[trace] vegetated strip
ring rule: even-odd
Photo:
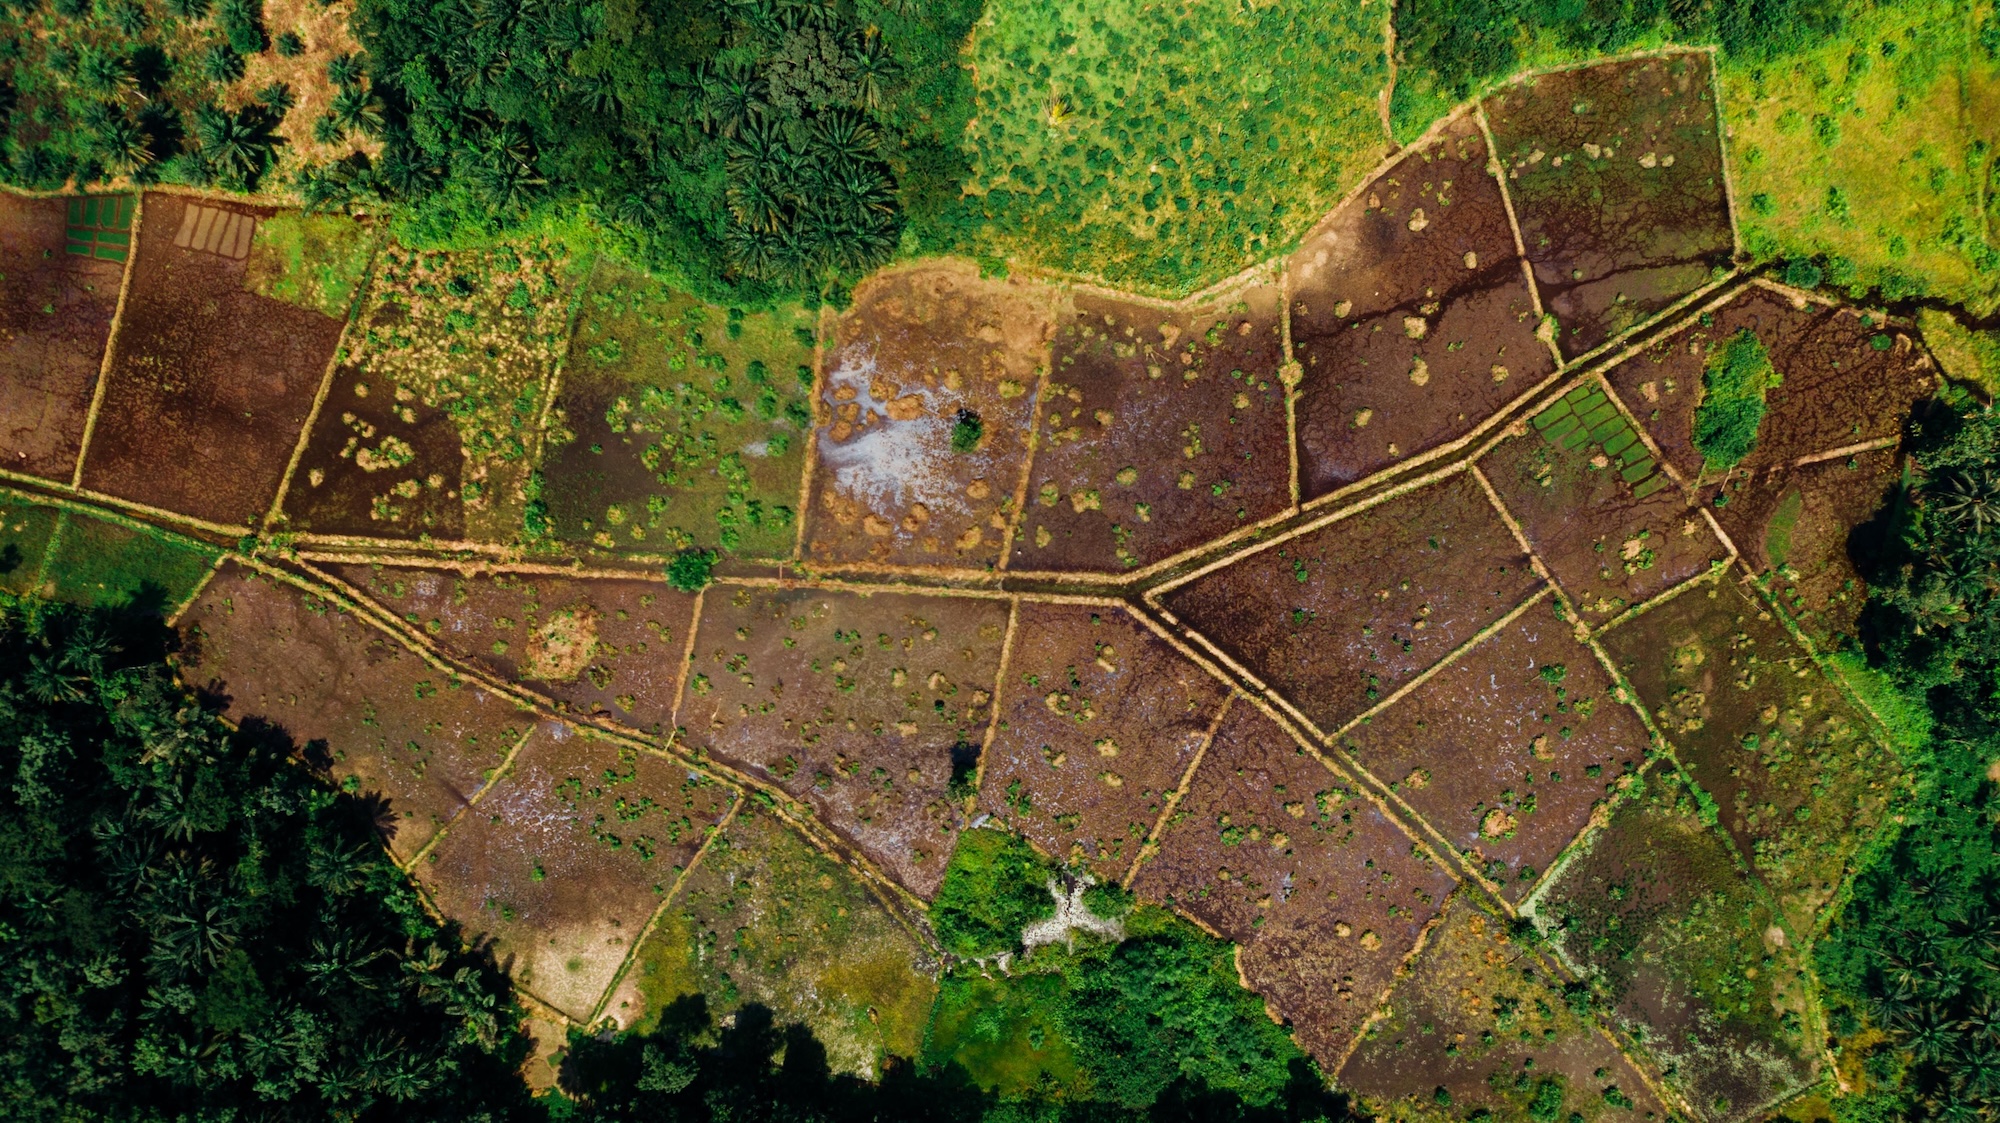
[[[1489,479],[1476,463],[1468,464],[1468,471],[1481,487],[1498,517],[1512,534],[1536,572],[1543,580],[1560,589],[1560,583],[1536,553],[1519,522],[1507,508]],[[1564,596],[1566,609],[1570,599]]]
[[[1714,583],[1729,570],[1731,563],[1738,560],[1733,544],[1724,538],[1724,543],[1729,552],[1724,558],[1714,560],[1708,569],[1685,580],[1628,609],[1591,630],[1590,636],[1593,643],[1604,634],[1635,619],[1692,589]]]
[[[543,461],[549,418],[561,386],[571,351],[569,343],[574,337],[586,293],[590,287],[588,282],[601,255],[593,249],[586,262],[580,263],[577,275],[581,278],[572,288],[565,313],[563,328],[564,344],[545,373],[542,382],[542,407],[538,415],[529,453],[529,463],[538,465]]]
[[[1054,360],[1054,334],[1051,333],[1043,362],[1038,370],[1025,453],[1022,457],[1016,484],[1011,494],[1011,511],[1001,534],[1000,553],[994,567],[995,574],[1006,572],[1013,550],[1013,543],[1021,522],[1027,516],[1027,497],[1032,478],[1033,466],[1041,440],[1042,424]],[[1062,301],[1060,292],[1050,296],[1049,319],[1052,324],[1059,319]]]
[[[1799,468],[1814,464],[1873,451],[1893,448],[1901,443],[1901,437],[1884,437],[1869,441],[1833,449],[1800,457],[1793,461],[1792,468]]]
[[[509,574],[555,576],[573,579],[595,579],[664,582],[661,566],[618,568],[585,565],[579,562],[565,564],[524,560],[505,560],[497,562],[483,558],[455,558],[430,554],[411,554],[395,553],[357,554],[306,549],[290,551],[288,555],[304,562],[344,565],[372,565],[432,569],[456,573],[466,577]]]
[[[407,872],[415,870],[430,854],[458,822],[492,790],[496,783],[505,777],[518,755],[537,731],[536,723],[529,723],[526,729],[504,755],[502,761],[489,773],[479,788],[468,796],[465,804],[446,822],[440,826],[419,850],[399,866]]]
[[[1015,638],[1017,633],[1021,602],[1018,598],[1011,601],[995,675],[989,722],[981,740],[980,751],[974,772],[973,786],[974,800],[983,782],[987,755],[998,732]]]
[[[1709,55],[1711,69],[1709,87],[1714,103],[1717,148],[1720,159],[1725,206],[1730,221],[1732,236],[1732,258],[1740,259],[1744,256],[1743,243],[1737,209],[1737,192],[1731,167],[1729,148],[1730,131],[1723,105],[1725,93],[1719,66],[1719,48],[1713,44],[1702,49]]]
[[[1289,262],[1287,257],[1279,274],[1281,351],[1283,359],[1279,374],[1286,396],[1286,437],[1289,465],[1289,508],[1287,515],[1296,514],[1301,508],[1301,482],[1297,419],[1297,384],[1303,380],[1295,355],[1291,314],[1291,292]],[[1394,60],[1390,58],[1390,64],[1393,82]]]
[[[1168,793],[1156,821],[1120,883],[1125,888],[1129,890],[1142,865],[1157,849],[1159,837],[1180,802],[1185,796],[1199,767],[1221,724],[1241,694],[1239,690],[1232,690],[1224,699],[1203,734],[1189,763],[1176,787]]]
[[[1416,959],[1426,950],[1431,933],[1445,920],[1450,897],[1448,895],[1437,911],[1421,928],[1411,949],[1398,963],[1391,973],[1389,982],[1378,996],[1369,1014],[1356,1028],[1344,1051],[1332,1067],[1336,1077],[1366,1038],[1372,1026],[1386,1016],[1390,1008],[1390,998],[1409,972]],[[1462,884],[1459,893],[1470,892]]]
[[[267,531],[282,515],[283,504],[321,412],[330,393],[355,324],[356,314],[373,279],[373,272],[382,241],[378,238],[371,241],[368,257],[351,292],[348,307],[318,388],[268,510],[260,525]]]
[[[70,484],[73,489],[81,489],[85,461],[96,423],[106,392],[134,271],[134,262],[139,250],[139,237],[144,210],[145,191],[137,191],[134,203],[134,212],[128,236],[130,249],[126,260],[112,319],[108,329],[104,352],[88,409]]]
[[[796,519],[793,549],[790,558],[793,563],[801,563],[805,557],[806,523],[805,513],[809,511],[817,460],[817,436],[825,420],[820,414],[827,405],[823,398],[825,391],[826,340],[834,333],[838,318],[829,306],[822,304],[815,318],[813,361],[813,381],[809,391],[809,404],[812,410],[812,424],[806,432],[798,498],[794,510],[801,513]]]
[[[53,493],[43,490],[6,486],[11,483],[34,483],[33,479],[0,468],[0,495],[28,503],[86,515],[130,530],[163,534],[186,543],[212,547],[217,544],[205,541],[174,527],[165,527],[135,518],[120,508],[137,506],[86,492],[78,499],[59,491]],[[225,536],[230,546],[238,541],[241,528],[234,528]],[[45,555],[44,562],[56,552],[53,538]],[[43,487],[51,487],[45,481],[41,481]],[[97,505],[101,499],[106,505]]]

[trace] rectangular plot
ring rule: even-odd
[[[156,530],[137,528],[72,512],[64,512],[54,551],[45,570],[45,586],[50,596],[94,607],[129,607],[144,613],[168,614],[190,594],[220,552],[208,545]]]
[[[1637,433],[1628,426],[1622,426],[1605,440],[1603,448],[1606,453],[1615,456],[1620,456],[1637,443]],[[1642,447],[1640,455],[1644,455]],[[1629,463],[1631,458],[1626,458]]]
[[[0,465],[65,485],[71,480],[115,311],[123,265],[91,258],[93,241],[78,242],[67,228],[68,212],[80,213],[84,200],[30,199],[0,193],[0,277],[4,277],[6,299],[0,301]]]
[[[22,595],[35,591],[43,570],[44,560],[59,519],[57,508],[0,496],[0,587],[13,594]]]
[[[1572,416],[1573,411],[1567,400],[1559,400],[1556,404],[1546,409],[1534,416],[1533,422],[1537,429],[1546,430],[1559,420]]]

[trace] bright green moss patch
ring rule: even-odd
[[[190,595],[219,552],[188,539],[153,530],[140,530],[72,512],[64,512],[44,581],[52,597],[95,607],[133,606],[168,613]]]
[[[374,229],[344,215],[284,213],[260,221],[246,265],[246,284],[254,293],[321,312],[332,318],[344,320],[373,253],[375,237]]]
[[[1781,383],[1781,377],[1772,365],[1766,348],[1753,332],[1745,328],[1710,351],[1703,377],[1703,398],[1696,410],[1693,439],[1709,470],[1725,470],[1739,463],[1753,447],[1766,410],[1766,394]]]
[[[1013,1099],[1058,1090],[1078,1097],[1087,1087],[1057,1011],[1068,996],[1066,982],[1060,974],[1032,974],[1009,978],[992,978],[975,975],[946,978],[933,1011],[925,1043],[924,1062],[935,1070],[957,1064],[979,1087]]]

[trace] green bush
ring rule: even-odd
[[[978,413],[968,409],[960,409],[956,415],[950,435],[950,444],[953,451],[963,454],[973,452],[978,446],[983,436],[983,421]]]
[[[1781,377],[1772,365],[1765,347],[1752,330],[1743,329],[1711,350],[1704,369],[1702,398],[1695,415],[1693,439],[1709,470],[1725,470],[1739,463],[1753,448],[1766,410],[1766,393],[1780,384]]]
[[[701,548],[688,548],[680,551],[670,560],[666,568],[666,576],[670,585],[683,592],[692,593],[704,588],[711,582],[717,557],[715,551]]]
[[[928,917],[941,944],[952,954],[968,958],[988,956],[1017,949],[1023,926],[1054,914],[1054,901],[1046,886],[1056,868],[1042,860],[1025,841],[1003,830],[979,829],[962,833]]]

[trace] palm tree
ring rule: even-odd
[[[716,68],[704,61],[696,79],[700,90],[699,119],[705,131],[731,139],[762,116],[768,91],[766,83],[746,64],[732,62]]]
[[[151,144],[152,138],[134,121],[121,113],[112,118],[96,136],[96,150],[99,157],[115,175],[130,175],[152,164],[154,160]]]
[[[327,63],[327,79],[337,87],[344,89],[359,83],[363,73],[361,65],[357,57],[350,53],[337,55]]]
[[[900,68],[877,29],[871,27],[863,34],[852,55],[858,102],[867,109],[880,109],[885,100],[887,87],[895,80]]]
[[[330,115],[342,126],[371,136],[378,135],[384,124],[383,104],[379,97],[357,85],[341,87],[330,104]]]
[[[196,110],[195,135],[209,162],[221,177],[248,185],[264,170],[278,141],[270,132],[270,122],[261,112],[249,107],[232,112],[211,106]]]
[[[1946,525],[1959,532],[1975,537],[1983,536],[1989,528],[2000,527],[2000,472],[1990,467],[1952,472],[1928,496],[1932,509],[1936,511]]]

